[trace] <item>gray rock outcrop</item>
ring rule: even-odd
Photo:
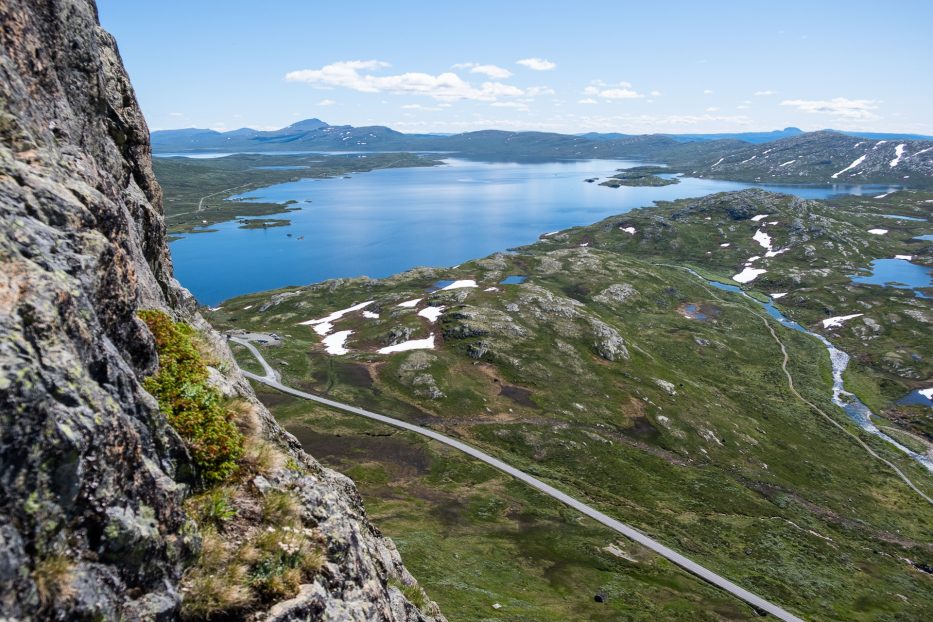
[[[301,473],[276,468],[267,479],[270,487],[286,486],[299,493],[328,553],[328,570],[287,603],[275,604],[266,619],[414,620],[441,619],[433,602],[416,609],[394,585],[415,585],[393,546],[369,523],[352,481],[317,464],[275,423],[237,371],[223,340],[200,318],[188,294],[173,280],[163,221],[161,191],[152,173],[148,131],[112,37],[100,28],[93,0],[3,0],[0,4],[0,380],[0,617],[10,620],[170,620],[179,617],[179,581],[198,548],[182,506],[194,473],[187,450],[140,382],[159,365],[154,340],[136,312],[155,307],[198,327],[209,339],[217,359],[227,362],[223,388],[256,407],[263,435],[303,466]]]

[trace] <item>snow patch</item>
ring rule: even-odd
[[[489,292],[496,292],[500,290],[496,287],[490,287],[485,289],[482,291]]]
[[[764,248],[769,251],[772,247],[772,243],[770,235],[764,232],[759,228],[753,236],[753,240],[757,242]]]
[[[418,316],[423,317],[427,319],[432,323],[436,322],[437,320],[442,314],[445,308],[446,307],[427,307],[418,312]]]
[[[893,193],[888,192],[890,193],[886,193],[873,197],[876,199],[881,199],[885,198],[891,194]]]
[[[367,301],[332,313],[324,318],[317,319],[300,322],[299,325],[312,325],[316,333],[323,336],[328,334],[333,328],[333,322],[339,319],[349,313],[360,310],[373,303],[373,301]]]
[[[633,235],[636,233],[636,229],[631,226],[623,228],[621,226],[620,229],[621,230],[630,234]]]
[[[730,247],[731,245],[731,243],[727,243],[729,242],[720,244],[720,247],[725,248]]]
[[[419,298],[414,299],[397,304],[397,307],[408,308],[412,308],[416,306],[423,299]]]
[[[903,157],[906,148],[906,144],[898,144],[895,149],[895,158],[889,162],[889,166],[893,168],[897,166],[900,162]]]
[[[364,310],[362,313],[362,317],[369,319],[379,319],[379,314]]]
[[[875,235],[883,235],[888,233],[888,230],[884,229],[877,228],[868,230],[868,233]]]
[[[918,391],[918,393],[927,399],[932,400],[933,400],[933,388],[929,388],[927,389],[923,389]]]
[[[864,162],[867,156],[867,154],[861,156],[851,163],[850,165],[834,174],[831,177],[834,179],[838,178],[841,174],[845,172],[855,168]]]
[[[854,314],[845,316],[837,316],[822,320],[823,328],[833,328],[840,327],[842,323],[848,320],[865,315],[861,313]]]
[[[714,167],[718,166],[719,164],[723,162],[724,158],[725,157],[721,158],[716,162],[716,163],[711,166],[711,168]]]
[[[743,271],[733,276],[733,280],[742,283],[747,283],[753,280],[762,274],[766,273],[766,270],[746,267]]]
[[[347,338],[354,332],[351,330],[344,330],[329,335],[322,340],[322,342],[325,347],[326,352],[332,355],[344,355],[349,353],[349,350],[345,346]]]
[[[779,299],[787,295],[787,292],[783,292],[779,293],[773,293],[769,296],[773,299]]]
[[[397,352],[421,349],[434,349],[434,335],[432,332],[427,338],[416,340],[411,340],[390,346],[385,347],[378,350],[378,354],[389,354]]]
[[[463,288],[476,288],[477,284],[475,280],[468,279],[466,280],[457,280],[450,284],[440,289],[439,291],[443,291],[456,289]]]
[[[761,214],[755,216],[750,219],[753,222],[758,222],[762,220],[768,216],[768,214]]]
[[[794,159],[780,164],[779,167],[784,167],[789,165],[796,161],[796,159]]]
[[[894,259],[900,259],[908,261],[911,261],[913,257],[912,255],[895,255]]]

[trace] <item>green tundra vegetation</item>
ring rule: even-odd
[[[601,183],[600,185],[617,188],[623,186],[650,186],[654,187],[677,184],[680,180],[676,177],[660,177],[659,174],[671,173],[670,169],[664,167],[648,166],[640,166],[629,169],[623,169],[619,171],[611,177]]]
[[[159,358],[159,370],[144,380],[145,387],[157,400],[170,425],[184,441],[197,470],[197,481],[184,505],[191,523],[185,536],[196,542],[197,555],[191,560],[182,583],[183,595],[182,617],[187,620],[234,619],[256,608],[297,595],[300,586],[318,574],[326,559],[316,532],[305,521],[296,492],[287,489],[262,492],[247,483],[256,476],[266,474],[285,458],[281,451],[261,438],[255,412],[248,402],[223,398],[219,389],[209,382],[209,366],[220,367],[210,356],[210,348],[191,325],[176,321],[160,310],[143,310],[139,315],[153,333]],[[56,566],[50,564],[43,572],[51,577],[44,583],[52,585]]]
[[[753,190],[662,204],[549,236],[530,246],[445,269],[417,269],[386,279],[347,279],[238,297],[208,315],[219,329],[274,332],[282,338],[257,346],[289,385],[437,429],[489,452],[660,540],[696,561],[809,620],[924,620],[933,606],[933,508],[891,470],[790,391],[781,353],[797,392],[897,467],[927,495],[933,495],[933,477],[911,458],[856,427],[831,400],[831,365],[820,341],[780,325],[751,300],[715,289],[683,268],[729,284],[750,258],[763,273],[745,285],[750,296],[785,293],[777,302],[784,313],[854,355],[847,385],[920,450],[929,447],[929,408],[896,404],[909,389],[930,385],[933,312],[913,290],[850,283],[849,274],[863,273],[872,259],[910,254],[918,264],[933,265],[930,243],[913,239],[930,231],[928,222],[883,217],[886,213],[928,219],[932,195],[905,191],[882,199],[846,198],[814,202]],[[732,620],[756,617],[752,609],[557,503],[481,464],[419,438],[256,386],[261,398],[310,453],[355,479],[375,523],[397,542],[407,565],[450,619],[527,620]],[[348,331],[345,355],[329,355],[315,327],[300,324],[364,302],[371,304],[334,320],[331,332]],[[432,335],[435,349],[379,354],[379,348]],[[835,328],[823,329],[821,319],[863,313]],[[770,235],[773,257],[753,237],[759,229]],[[447,281],[470,279],[478,286],[441,290]],[[234,352],[243,365],[255,365],[244,348]],[[520,284],[501,284],[510,274],[527,278]]]
[[[243,439],[226,408],[219,390],[208,383],[209,371],[196,345],[195,331],[186,324],[173,321],[166,313],[156,310],[144,310],[139,314],[154,336],[159,358],[158,372],[144,380],[145,389],[156,398],[169,423],[185,442],[201,477],[210,482],[221,482],[232,475],[243,452]]]

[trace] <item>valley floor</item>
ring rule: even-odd
[[[888,222],[888,235],[871,234],[881,210],[926,218],[925,197],[901,192],[882,206],[847,198],[827,204],[755,191],[677,201],[547,237],[535,245],[443,270],[421,269],[383,280],[351,279],[236,298],[210,314],[215,326],[276,334],[259,349],[289,385],[434,429],[469,443],[617,518],[801,617],[814,620],[921,620],[931,607],[932,507],[882,462],[872,459],[852,436],[901,470],[928,497],[933,491],[933,479],[917,462],[857,428],[831,400],[831,370],[825,348],[817,340],[762,318],[755,302],[714,291],[678,266],[727,282],[759,248],[762,228],[778,253],[756,261],[763,271],[747,286],[751,295],[782,293],[782,310],[812,330],[823,332],[855,357],[846,381],[872,409],[904,427],[919,452],[928,449],[927,407],[896,405],[900,396],[930,380],[930,305],[909,290],[853,285],[847,277],[873,258],[906,254],[930,264],[930,245],[912,241],[926,225],[906,219]],[[755,611],[647,551],[497,472],[432,443],[258,387],[262,398],[312,454],[349,474],[357,482],[376,523],[395,539],[409,567],[451,619],[553,620],[564,619],[744,619]],[[856,314],[860,317],[824,329],[822,319]],[[330,336],[339,336],[343,355],[328,354]],[[500,284],[508,274],[526,277],[520,284]],[[434,347],[425,350],[400,347],[414,341]]]

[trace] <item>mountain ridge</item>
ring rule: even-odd
[[[933,137],[918,134],[898,133],[856,132],[828,129],[806,132],[795,127],[789,127],[779,130],[756,132],[687,133],[683,134],[664,133],[646,134],[607,133],[593,132],[578,134],[566,134],[542,131],[509,131],[492,128],[451,134],[421,133],[406,134],[381,125],[355,127],[348,125],[333,126],[317,118],[309,118],[279,129],[266,131],[246,127],[224,132],[201,128],[189,128],[152,131],[153,146],[156,150],[173,151],[172,137],[200,137],[206,141],[193,148],[208,149],[222,147],[225,141],[234,138],[254,138],[262,142],[273,137],[313,138],[313,132],[337,133],[353,138],[362,133],[375,133],[392,137],[401,142],[397,146],[416,149],[421,147],[436,146],[431,141],[486,134],[535,135],[561,136],[569,139],[578,138],[596,142],[624,141],[649,136],[663,136],[678,142],[705,142],[721,140],[734,140],[754,144],[768,143],[785,138],[820,132],[830,132],[863,138],[883,140],[931,140]]]

